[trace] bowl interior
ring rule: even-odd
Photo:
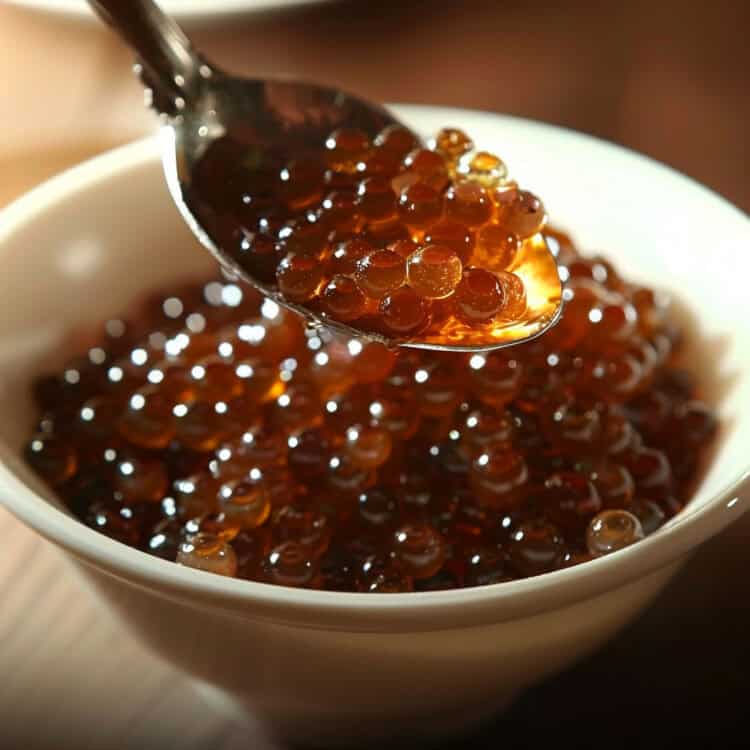
[[[745,448],[750,442],[750,378],[747,374],[750,334],[743,321],[747,297],[743,278],[750,270],[747,248],[750,225],[745,215],[698,184],[648,159],[582,135],[518,119],[458,110],[400,107],[397,112],[417,130],[427,135],[446,125],[459,125],[470,133],[478,145],[507,159],[512,174],[543,197],[554,224],[569,231],[584,251],[602,251],[626,277],[673,293],[688,330],[688,361],[700,373],[707,399],[719,408],[722,433],[714,457],[685,515],[697,512],[744,474],[749,464]],[[16,458],[35,416],[28,389],[31,376],[58,368],[71,348],[69,333],[121,313],[144,292],[181,279],[209,273],[214,264],[183,225],[164,184],[155,138],[118,150],[83,168],[87,179],[64,176],[46,189],[43,214],[30,201],[6,211],[0,237],[5,292],[0,300],[0,457],[20,479],[54,502],[49,493]]]

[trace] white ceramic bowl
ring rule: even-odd
[[[702,370],[709,393],[721,415],[722,429],[715,457],[690,507],[653,536],[613,556],[535,578],[476,589],[402,595],[368,595],[296,590],[222,578],[158,560],[107,539],[67,516],[17,458],[33,418],[27,383],[33,374],[59,363],[59,344],[67,329],[118,312],[141,291],[188,272],[210,268],[210,261],[185,230],[163,184],[156,139],[137,142],[87,163],[43,185],[3,212],[0,223],[0,253],[4,292],[0,299],[0,497],[14,514],[63,549],[102,602],[159,655],[187,671],[236,715],[251,707],[279,733],[309,742],[393,735],[408,737],[458,730],[501,709],[521,691],[600,646],[655,596],[695,548],[740,515],[748,505],[747,469],[750,438],[750,334],[746,325],[746,280],[750,271],[750,222],[740,211],[696,183],[650,160],[586,136],[527,121],[459,110],[401,107],[397,111],[416,129],[428,134],[449,123],[463,126],[482,146],[506,157],[519,180],[540,192],[557,224],[573,230],[583,248],[604,249],[625,275],[674,291],[694,312],[692,365]]]

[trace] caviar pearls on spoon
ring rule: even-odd
[[[229,76],[199,56],[181,30],[149,0],[90,0],[90,4],[138,54],[143,79],[150,88],[153,105],[166,116],[162,136],[166,182],[186,222],[227,272],[314,323],[392,346],[461,351],[497,349],[534,338],[556,323],[561,310],[561,288],[556,261],[541,234],[547,217],[541,200],[511,180],[504,162],[496,155],[476,149],[461,129],[445,128],[427,146],[385,109],[335,89],[293,81],[246,79]]]

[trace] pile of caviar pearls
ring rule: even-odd
[[[655,531],[687,502],[717,425],[715,415],[700,399],[693,377],[680,366],[681,331],[670,318],[667,302],[648,288],[629,284],[601,257],[582,258],[566,235],[547,229],[545,240],[556,253],[566,285],[564,314],[558,326],[532,342],[484,355],[390,350],[379,344],[305,328],[300,317],[228,280],[190,283],[138,300],[122,319],[109,319],[100,331],[76,333],[74,345],[81,353],[57,373],[40,377],[32,387],[40,416],[25,450],[26,460],[83,523],[112,539],[158,557],[215,574],[287,586],[354,592],[411,592],[494,584],[546,573],[620,550]]]
[[[429,148],[422,146],[413,133],[400,126],[389,126],[372,140],[357,129],[338,129],[307,156],[290,161],[269,151],[259,154],[227,137],[214,142],[196,168],[193,189],[214,207],[201,218],[237,263],[255,279],[278,290],[288,302],[304,305],[322,316],[395,340],[430,334],[463,340],[523,319],[528,306],[523,278],[514,272],[524,256],[524,243],[532,243],[547,221],[542,201],[510,179],[505,163],[496,155],[476,149],[466,133],[452,127],[440,131]]]

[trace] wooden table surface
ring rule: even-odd
[[[750,517],[702,548],[654,606],[602,652],[524,696],[509,713],[453,747],[546,747],[574,742],[577,747],[625,747],[636,739],[640,748],[699,740],[707,745],[748,747],[747,734],[730,733],[744,719],[750,652]],[[0,508],[0,749],[76,748],[77,750],[175,748],[175,750],[273,747],[260,731],[249,734],[230,725],[203,704],[183,677],[134,643],[80,587],[56,551]],[[89,155],[152,128],[153,119],[139,107],[142,92],[126,72],[129,57],[105,33],[71,24],[52,23],[38,16],[0,6],[0,67],[4,70],[0,120],[5,124],[0,142],[0,206],[45,177]],[[732,159],[733,140],[746,147],[747,101],[727,102],[739,90],[733,71],[722,78],[715,98],[706,102],[703,91],[694,97],[679,94],[679,77],[669,65],[647,75],[619,64],[612,71],[624,91],[644,80],[638,91],[652,93],[667,79],[671,92],[661,111],[677,106],[702,108],[710,103],[723,146],[710,137],[692,161],[684,132],[671,143],[663,131],[651,140],[642,130],[656,122],[652,111],[633,130],[628,106],[592,107],[598,114],[578,122],[576,108],[566,109],[562,99],[550,100],[529,93],[533,87],[577,85],[580,102],[602,102],[595,80],[576,84],[586,63],[584,51],[549,82],[549,68],[532,65],[539,55],[538,44],[557,53],[577,51],[569,28],[546,37],[543,25],[534,41],[537,56],[530,55],[523,41],[530,28],[512,6],[509,17],[516,26],[504,51],[511,50],[516,79],[524,79],[510,100],[491,98],[485,108],[513,110],[617,137],[623,131],[636,143],[720,188],[742,206],[750,204],[750,192],[741,158]],[[421,98],[417,92],[414,70],[390,91],[361,72],[361,80],[348,68],[337,69],[324,41],[331,29],[341,34],[341,9],[307,10],[302,18],[294,15],[265,16],[251,28],[228,36],[217,31],[198,32],[204,44],[239,60],[239,67],[297,70],[313,67],[309,77],[334,80],[337,70],[350,86],[386,99],[421,99],[470,106],[482,105],[480,91],[461,89],[456,76],[446,78],[447,93],[433,77]],[[435,3],[434,29],[412,38],[415,63],[446,39],[447,25],[467,25],[476,32],[481,24],[475,17],[451,18],[451,6]],[[389,29],[397,12],[390,2],[375,16],[370,5],[353,22],[353,39],[374,18]],[[583,19],[597,27],[604,23],[587,4],[575,4]],[[373,52],[381,74],[390,75],[382,48]],[[699,90],[716,78],[715,60],[705,78],[691,84]],[[490,50],[490,42],[485,35],[476,39],[475,55]],[[294,52],[311,33],[305,54]],[[355,50],[349,36],[341,54]],[[397,43],[406,45],[407,35],[397,35]],[[600,55],[602,39],[593,43]]]

